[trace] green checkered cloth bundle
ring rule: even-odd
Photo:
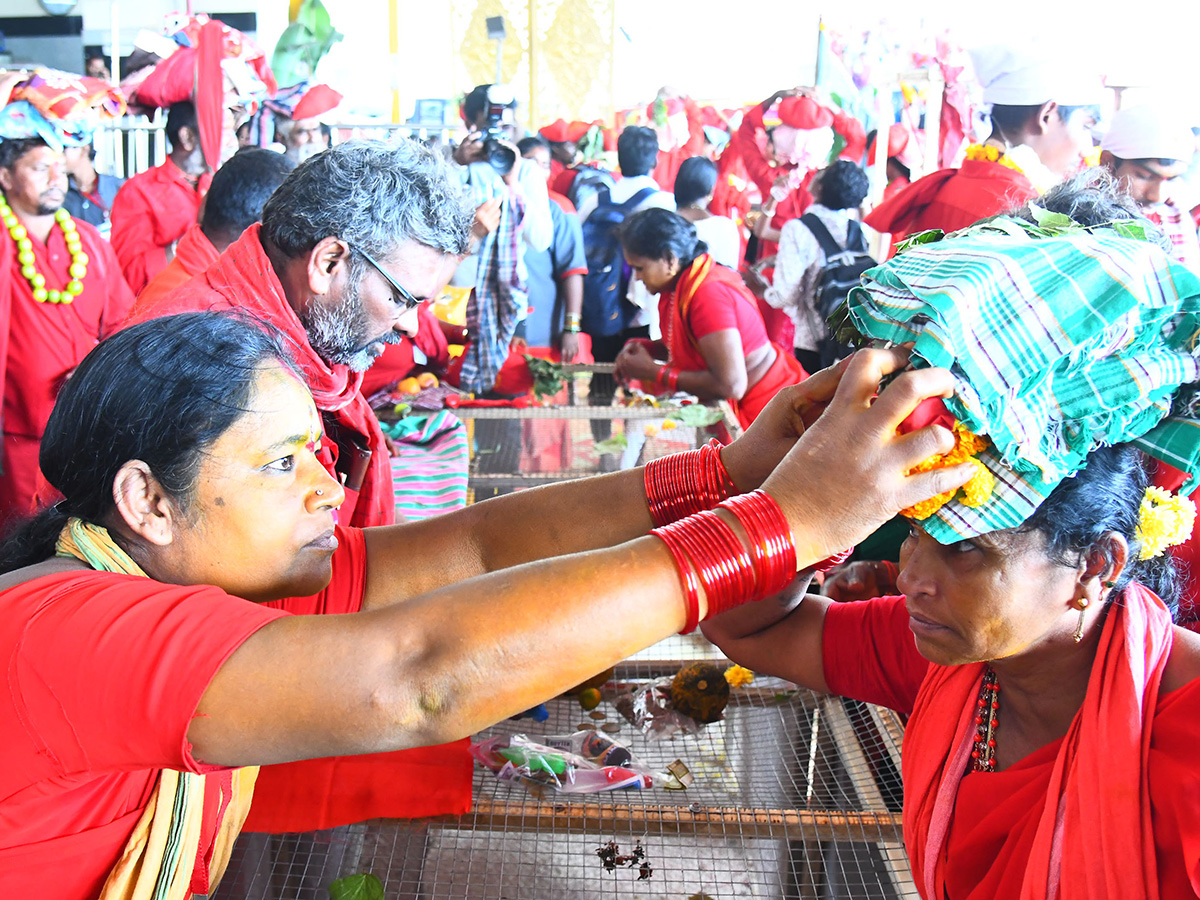
[[[1060,481],[1082,468],[1089,452],[1100,446],[1135,441],[1144,449],[1195,476],[1200,456],[1200,421],[1169,416],[1179,387],[1200,380],[1200,276],[1172,260],[1156,244],[1109,229],[1063,228],[1050,232],[1014,219],[999,218],[932,243],[916,243],[885,264],[869,270],[847,299],[850,324],[863,336],[895,343],[914,341],[913,365],[946,367],[958,383],[946,407],[972,432],[990,437],[991,445],[979,458],[998,480],[990,501],[971,509],[955,499],[921,523],[937,541],[948,543],[1024,523]]]

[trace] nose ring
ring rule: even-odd
[[[318,496],[322,496],[323,494],[323,490],[319,489],[317,489],[314,493]]]

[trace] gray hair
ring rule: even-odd
[[[301,163],[272,195],[263,208],[262,236],[290,258],[304,255],[325,237],[336,236],[379,259],[391,256],[399,244],[409,240],[452,254],[465,255],[468,247],[473,210],[467,203],[457,174],[448,163],[416,141],[403,138],[395,143],[361,140],[346,141]]]

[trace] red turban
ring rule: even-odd
[[[336,108],[343,99],[343,95],[324,84],[317,84],[305,92],[292,111],[293,120],[307,119],[318,117]]]
[[[833,112],[810,98],[801,96],[785,98],[778,106],[778,114],[782,124],[800,130],[810,130],[833,126],[834,120]]]
[[[550,124],[542,127],[539,131],[540,136],[553,143],[560,143],[577,139],[570,136],[570,125],[563,118],[559,118]]]

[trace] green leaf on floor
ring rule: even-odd
[[[373,874],[365,873],[348,876],[333,882],[328,887],[331,900],[385,900],[384,888],[379,879]]]

